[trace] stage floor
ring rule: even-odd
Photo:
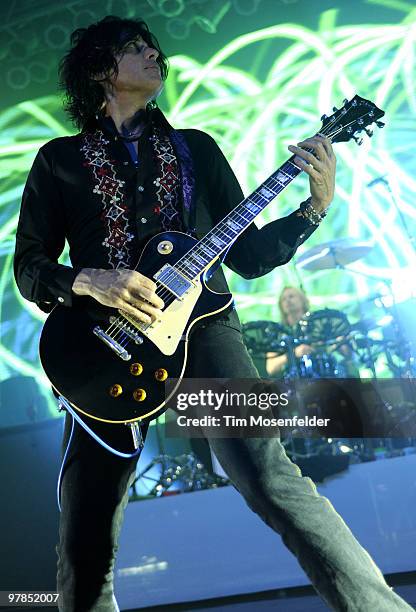
[[[290,552],[284,547],[279,538],[250,511],[241,497],[231,486],[129,504],[121,537],[118,561],[116,568],[116,595],[121,611],[186,602],[199,602],[221,598],[268,592],[308,585],[309,581]],[[416,518],[413,509],[416,505],[416,455],[353,465],[346,471],[328,479],[317,489],[331,500],[359,540],[368,550],[385,574],[412,572],[416,569],[414,553],[416,546]],[[204,609],[194,607],[176,609]]]

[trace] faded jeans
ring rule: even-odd
[[[302,475],[298,467],[289,460],[278,438],[234,439],[211,439],[210,444],[222,466],[251,509],[278,534],[297,559],[319,594],[331,609],[338,611],[359,612],[396,612],[413,610],[386,583],[381,572],[325,497],[319,495],[313,482]],[[58,547],[58,589],[61,594],[59,609],[65,612],[113,612],[118,609],[113,594],[113,573],[118,539],[128,498],[128,489],[135,477],[137,459],[120,459],[99,445],[76,423],[62,478],[61,495],[60,540]],[[242,342],[240,333],[225,325],[213,323],[196,330],[191,339],[186,377],[239,378],[256,378],[258,374]],[[72,419],[67,415],[63,444],[65,449]]]

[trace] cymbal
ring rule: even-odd
[[[337,268],[345,266],[365,256],[373,249],[373,244],[352,238],[343,238],[341,239],[333,240],[311,248],[300,256],[296,261],[296,265],[301,268],[312,271],[316,270]]]

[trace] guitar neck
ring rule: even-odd
[[[185,255],[175,265],[189,280],[197,277],[231,246],[236,239],[241,235],[254,220],[271,202],[274,198],[286,188],[302,170],[294,164],[294,155],[285,162],[254,191],[234,208],[231,212],[215,226]]]

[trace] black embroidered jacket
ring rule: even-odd
[[[85,150],[85,134],[54,139],[41,148],[34,162],[25,186],[16,237],[16,247],[14,265],[16,282],[23,296],[48,313],[57,302],[70,306],[76,297],[71,290],[75,277],[82,268],[112,268],[117,257],[125,257],[127,248],[133,268],[142,247],[150,237],[162,229],[159,212],[154,199],[155,177],[148,134],[146,130],[138,141],[139,164],[134,163],[126,146],[110,131],[104,131],[107,155],[112,171],[100,175],[100,160],[95,164],[93,177]],[[194,166],[195,192],[194,197],[196,234],[200,238],[207,232],[244,198],[241,188],[226,159],[213,139],[207,134],[197,130],[178,130],[184,136],[192,157]],[[247,279],[258,277],[289,261],[297,249],[316,228],[307,221],[293,213],[288,216],[274,221],[258,229],[253,223],[230,249],[225,262],[228,267]],[[209,281],[209,286],[217,291],[228,291],[223,271],[219,269]],[[58,260],[67,239],[72,267],[59,264]],[[221,314],[223,322],[238,329],[239,325],[237,314],[233,311],[227,315]],[[118,205],[119,185],[122,193],[123,212],[119,214]],[[180,211],[185,225],[189,222],[189,212],[184,209]],[[108,257],[111,249],[114,262]],[[114,186],[114,176],[120,182]]]

